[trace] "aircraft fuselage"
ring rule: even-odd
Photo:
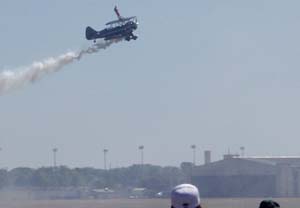
[[[125,23],[125,24],[114,27],[107,28],[100,31],[96,31],[90,27],[87,27],[86,30],[86,39],[89,40],[94,40],[103,38],[105,40],[119,39],[123,38],[128,41],[132,39],[137,39],[137,36],[133,35],[133,31],[137,29],[137,23],[133,21],[129,21]]]

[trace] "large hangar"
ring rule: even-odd
[[[210,162],[210,160],[206,160],[206,164],[199,166],[195,166],[192,171],[192,178],[191,176],[192,183],[198,186],[202,196],[209,197],[296,197],[300,196],[300,157],[240,157],[237,155],[232,155],[224,155],[224,159],[216,162]]]

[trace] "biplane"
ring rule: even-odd
[[[137,18],[136,16],[128,17],[122,17],[119,12],[117,7],[115,5],[114,11],[119,19],[106,23],[106,28],[100,31],[95,31],[92,27],[88,26],[86,29],[86,39],[89,40],[93,40],[95,43],[97,39],[99,39],[103,38],[104,40],[123,39],[128,40],[126,41],[135,40],[139,37],[135,35],[134,36],[133,31],[137,29],[138,25]]]

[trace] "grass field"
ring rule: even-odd
[[[59,200],[47,201],[43,200],[29,201],[0,201],[0,207],[3,208],[170,208],[169,200],[165,199],[115,199],[113,200]],[[259,203],[262,199],[252,198],[245,199],[203,199],[202,202],[204,208],[258,208]],[[278,199],[274,199],[280,203],[281,207],[292,208],[300,208],[299,201],[300,203],[300,198],[282,198]]]

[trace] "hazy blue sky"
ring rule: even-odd
[[[48,76],[37,83],[0,97],[0,145],[3,149],[0,153],[0,167],[11,168],[21,166],[39,167],[52,165],[52,147],[58,147],[58,163],[62,165],[103,167],[103,148],[109,148],[108,159],[112,167],[128,165],[139,162],[138,145],[145,145],[145,162],[160,165],[178,165],[183,161],[192,161],[191,144],[197,144],[197,164],[203,163],[202,151],[211,149],[214,161],[229,149],[233,152],[238,152],[240,146],[246,146],[246,155],[300,155],[300,109],[300,69],[300,26],[299,1],[265,0],[242,1],[238,0],[144,1],[138,0],[116,1],[88,0],[77,1],[1,0],[0,5],[0,25],[1,29],[0,50],[0,69],[14,69],[51,56],[57,56],[70,50],[75,50],[91,44],[84,39],[84,31],[87,24],[101,30],[106,22],[115,19],[113,7],[117,4],[123,16],[137,15],[140,23],[138,31],[139,40],[130,42],[122,42],[96,54],[84,57],[81,61],[69,65],[59,72]]]

